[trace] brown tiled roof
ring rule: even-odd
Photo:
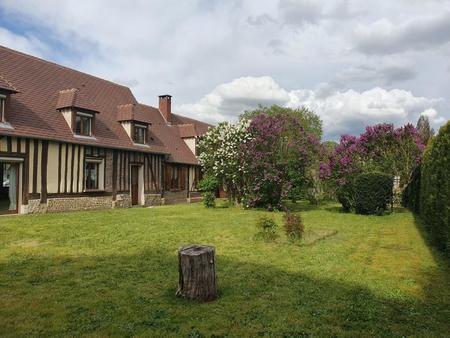
[[[56,109],[71,108],[79,108],[88,110],[98,112],[98,108],[89,98],[89,97],[79,90],[75,88],[70,89],[62,90],[59,93],[58,100],[56,105]]]
[[[189,138],[196,137],[197,135],[196,129],[194,124],[180,124],[178,125],[177,125],[179,132],[181,138]]]
[[[18,92],[18,91],[13,84],[10,83],[5,77],[0,74],[0,89],[3,89],[12,92]]]
[[[193,164],[198,164],[197,158],[195,156],[188,147],[181,137],[177,125],[168,125],[159,110],[153,107],[141,104],[139,104],[142,110],[152,121],[152,125],[150,128],[150,144],[164,144],[170,154],[168,160],[170,162]]]
[[[19,92],[11,96],[11,112],[8,116],[8,121],[14,129],[0,129],[0,134],[5,134],[108,147],[160,153],[170,153],[169,160],[175,162],[197,164],[197,160],[181,138],[178,124],[194,124],[196,134],[201,135],[205,133],[210,125],[172,113],[172,125],[167,125],[158,109],[138,103],[129,88],[25,54],[0,46],[0,86],[10,86],[9,88]],[[63,116],[57,109],[68,105],[100,112],[96,116],[95,140],[80,139],[74,136]],[[119,121],[124,118],[153,124],[150,128],[150,140],[148,149],[134,145]]]
[[[132,121],[143,122],[149,124],[151,124],[151,120],[150,120],[149,116],[146,115],[138,105],[134,104],[127,104],[125,105],[119,105],[117,108],[117,120],[120,121]]]
[[[213,127],[213,125],[203,122],[190,118],[172,113],[172,123],[177,125],[188,124],[193,124],[195,127],[196,132],[196,136],[201,136],[207,133],[208,130]]]

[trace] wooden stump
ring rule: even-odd
[[[201,302],[206,302],[214,300],[217,298],[216,278],[215,267],[215,248],[210,246],[198,245],[189,245],[179,248],[178,252],[179,264],[179,286],[176,295],[182,297]]]

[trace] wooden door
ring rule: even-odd
[[[131,166],[131,193],[132,205],[138,205],[139,203],[139,167],[137,166]]]

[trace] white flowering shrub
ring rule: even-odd
[[[243,120],[235,124],[224,122],[209,131],[199,142],[200,154],[199,159],[204,171],[206,175],[210,175],[216,178],[225,189],[232,200],[239,202],[243,196],[245,187],[244,182],[244,176],[246,172],[245,163],[242,158],[241,153],[241,148],[251,137],[247,130],[249,125],[249,120]]]

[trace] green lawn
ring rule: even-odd
[[[149,209],[116,210],[16,217],[0,217],[0,336],[82,336],[246,337],[257,336],[294,337],[347,337],[388,336],[446,337],[450,336],[450,264],[428,245],[425,235],[411,213],[401,209],[397,213],[381,217],[343,214],[334,203],[312,208],[305,204],[297,204],[308,230],[319,232],[326,230],[338,233],[315,242],[300,246],[285,241],[281,228],[278,243],[267,243],[254,240],[254,220],[264,211],[246,211],[236,208],[218,208],[208,211],[201,204],[168,206]],[[177,247],[188,243],[202,243],[216,246],[219,299],[213,303],[197,304],[174,297],[178,279],[177,260]],[[275,212],[276,219],[281,222],[281,214]]]

